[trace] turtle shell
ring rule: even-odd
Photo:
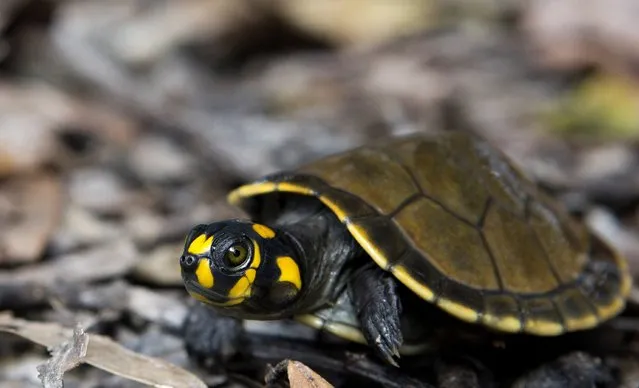
[[[417,134],[389,139],[323,158],[289,172],[274,174],[240,187],[229,194],[229,202],[247,210],[249,198],[277,191],[316,197],[331,210],[374,261],[420,297],[464,321],[479,323],[497,331],[548,336],[590,328],[618,314],[624,307],[631,284],[626,262],[607,242],[569,215],[565,209],[543,192],[501,153],[479,137],[465,132],[454,131],[434,134]]]

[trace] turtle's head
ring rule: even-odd
[[[302,276],[301,255],[288,237],[264,225],[242,220],[228,220],[194,227],[187,236],[180,260],[181,272],[186,289],[192,297],[200,301],[219,308],[223,314],[249,319],[279,319],[284,317],[297,298],[302,288]]]

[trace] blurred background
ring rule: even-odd
[[[506,153],[532,177],[628,255],[633,273],[639,273],[639,26],[639,9],[635,0],[475,0],[171,0],[145,1],[1,0],[0,5],[0,309],[34,320],[68,324],[80,319],[132,349],[186,365],[179,337],[168,332],[179,327],[187,298],[181,284],[177,260],[186,230],[195,223],[243,215],[225,203],[226,192],[240,183],[381,137],[415,131],[475,130]],[[14,387],[40,386],[35,367],[48,356],[13,336],[1,336],[0,380]],[[106,374],[87,371],[95,386],[120,386]],[[83,386],[69,374],[67,386]]]

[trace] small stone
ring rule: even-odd
[[[158,136],[147,136],[139,141],[130,154],[130,162],[132,168],[142,179],[155,182],[165,182],[182,181],[193,175],[194,162],[191,157],[180,150],[176,145],[165,138]]]
[[[131,313],[150,321],[171,329],[179,329],[181,326],[187,314],[187,307],[181,300],[165,293],[155,292],[145,288],[139,287],[131,287],[128,300],[128,309]]]
[[[628,171],[633,169],[637,164],[637,160],[636,153],[631,150],[626,144],[613,144],[611,145],[598,147],[582,154],[579,166],[577,172],[582,180],[586,182],[591,181],[595,181],[611,177],[624,175]]]
[[[85,209],[75,205],[71,205],[67,209],[61,224],[51,242],[51,249],[54,254],[68,251],[78,247],[85,246],[115,239],[124,233],[116,224],[100,219],[92,213]]]
[[[69,184],[70,197],[72,202],[86,209],[100,213],[123,213],[129,199],[127,191],[121,178],[111,171],[101,168],[88,168],[79,170],[74,173]]]
[[[36,266],[32,266],[11,271],[0,272],[0,282],[6,285],[15,284],[26,284],[50,286],[55,286],[61,283],[95,282],[125,276],[134,266],[139,256],[139,252],[130,240],[122,239],[115,242],[108,242],[96,247],[61,256]]]
[[[1,105],[2,101],[0,96],[0,111],[3,117],[0,121],[0,176],[5,176],[26,171],[34,170],[50,160],[54,152],[55,146],[53,132],[49,126],[49,121],[42,117],[36,115],[28,116],[22,112],[6,112]]]
[[[143,244],[151,244],[156,242],[166,233],[167,219],[159,214],[155,213],[144,207],[139,208],[134,208],[127,212],[124,225],[129,235],[137,242]]]
[[[163,245],[155,249],[142,258],[134,268],[133,275],[143,281],[162,286],[178,286],[182,285],[182,281],[180,273],[180,269],[178,260],[180,256],[182,248],[182,244]]]

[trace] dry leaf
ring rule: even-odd
[[[306,365],[298,361],[290,360],[292,361],[288,361],[287,370],[289,381],[291,388],[332,388],[333,386]]]
[[[136,353],[120,345],[109,338],[101,335],[80,333],[76,328],[75,339],[84,335],[88,337],[85,351],[80,350],[74,353],[76,357],[71,357],[72,363],[62,363],[63,368],[80,361],[114,374],[131,380],[157,387],[168,388],[204,388],[208,386],[193,374],[175,365],[163,360]],[[54,323],[28,321],[12,317],[10,314],[0,314],[0,331],[15,334],[49,348],[59,346],[67,341],[71,341],[71,345],[81,346],[85,341],[74,340],[74,331]]]
[[[551,130],[563,133],[599,136],[611,139],[636,139],[639,135],[639,84],[629,77],[622,77],[607,73],[598,73],[582,81],[575,89],[570,91],[548,115],[548,125]]]

